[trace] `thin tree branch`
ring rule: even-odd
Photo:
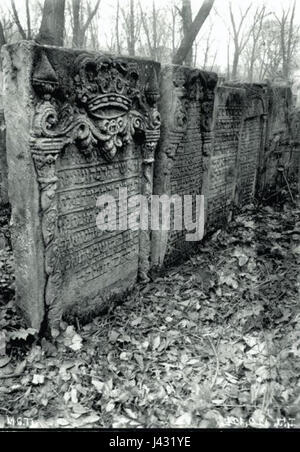
[[[197,35],[209,14],[214,4],[214,0],[204,0],[203,3],[190,27],[190,31],[183,39],[178,50],[173,58],[173,64],[182,64],[185,60],[192,47],[194,41]]]
[[[97,12],[98,9],[100,4],[101,0],[98,0],[94,8],[89,15],[86,22],[83,26],[82,28],[83,34],[84,34],[94,17]]]
[[[27,38],[26,34],[20,22],[18,12],[17,12],[14,0],[11,0],[11,4],[14,18],[15,21],[18,29],[22,37],[25,41]]]
[[[30,40],[32,38],[31,31],[31,20],[30,15],[29,0],[26,0],[26,10],[27,26],[27,38]]]

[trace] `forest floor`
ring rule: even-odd
[[[250,427],[300,427],[300,309],[299,304],[300,224],[299,209],[287,204],[280,207],[249,208],[237,215],[227,228],[216,232],[202,244],[198,252],[185,263],[170,269],[147,285],[140,285],[119,305],[103,316],[95,318],[90,324],[73,326],[62,323],[63,331],[54,345],[45,339],[38,341],[34,330],[26,329],[15,312],[13,300],[6,302],[12,292],[12,263],[9,251],[1,251],[0,268],[0,281],[3,299],[0,310],[0,427],[20,426],[25,427],[187,427]]]

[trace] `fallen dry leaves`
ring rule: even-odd
[[[30,426],[43,427],[241,427],[300,426],[300,329],[299,290],[300,230],[299,211],[287,206],[277,211],[268,206],[254,211],[250,208],[235,218],[226,231],[218,231],[200,246],[198,252],[188,262],[167,271],[165,275],[146,285],[140,286],[110,313],[78,328],[62,323],[62,333],[57,337],[54,345],[45,339],[37,343],[34,330],[18,329],[18,322],[12,302],[0,308],[0,324],[4,330],[7,346],[0,357],[0,425],[5,426],[10,415],[21,416],[32,419]],[[17,373],[21,361],[21,372]]]

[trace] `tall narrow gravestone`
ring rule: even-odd
[[[152,231],[152,252],[151,256],[153,265],[158,266],[166,264],[189,252],[195,247],[195,243],[187,239],[187,234],[191,235],[185,222],[187,210],[191,211],[190,216],[193,225],[198,225],[202,222],[200,208],[197,212],[196,199],[201,195],[206,196],[207,165],[210,158],[212,139],[212,126],[214,98],[214,92],[217,81],[216,73],[205,72],[187,67],[174,65],[164,67],[161,76],[161,114],[162,120],[161,137],[157,152],[154,175],[154,193],[161,197],[168,196],[169,200],[164,207],[162,201],[162,211],[169,209],[170,213],[170,231],[162,225],[156,230]],[[196,233],[197,226],[193,231],[194,241],[199,240],[201,235]]]
[[[213,126],[214,134],[212,149],[207,181],[208,202],[207,213],[207,230],[212,230],[220,227],[226,223],[230,218],[235,195],[238,173],[239,146],[241,130],[243,122],[243,118],[245,101],[245,90],[239,88],[235,88],[224,86],[219,86],[216,92],[216,97],[214,107],[214,122]]]
[[[7,153],[9,172],[9,195],[12,206],[12,239],[16,266],[17,301],[30,325],[38,329],[45,318],[52,327],[56,326],[65,311],[78,313],[101,310],[111,296],[130,287],[139,275],[146,277],[149,265],[150,240],[148,230],[129,229],[127,220],[140,216],[136,195],[150,196],[152,192],[152,170],[154,154],[160,131],[160,118],[156,106],[159,94],[157,82],[160,68],[159,64],[144,60],[137,60],[81,51],[39,46],[31,42],[21,42],[4,48],[4,104],[7,127]],[[117,202],[107,214],[109,221],[104,229],[97,222],[99,215],[108,206],[99,204],[99,196],[108,195]]]
[[[246,92],[245,108],[243,122],[241,130],[239,152],[237,187],[235,199],[236,205],[243,206],[251,202],[256,194],[256,190],[259,180],[259,173],[267,138],[267,114],[268,104],[267,85],[261,84],[252,84],[244,83],[240,85]]]

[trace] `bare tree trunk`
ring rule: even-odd
[[[128,48],[128,52],[130,56],[135,56],[135,9],[134,0],[130,0],[130,6],[129,25]]]
[[[140,2],[139,1],[140,13],[141,17],[141,21],[143,26],[146,37],[150,55],[153,60],[154,58],[155,60],[156,56],[154,45],[152,47],[152,43],[151,41],[147,18],[143,10]]]
[[[157,60],[157,40],[158,42],[157,35],[157,14],[155,5],[155,1],[153,0],[152,10],[153,22],[153,47],[154,59]]]
[[[202,67],[204,71],[206,69],[208,62],[209,51],[211,43],[211,35],[213,26],[211,25],[208,33],[206,36],[205,43],[205,47],[203,63]]]
[[[84,24],[82,21],[82,14],[80,14],[82,4],[82,0],[72,0],[73,33],[72,40],[72,46],[74,47],[81,48],[85,45],[85,41],[86,33],[99,7],[101,0],[97,1],[93,9],[91,9],[90,3],[87,3],[87,18]]]
[[[235,44],[234,56],[233,60],[232,73],[231,75],[232,79],[236,79],[237,78],[238,66],[240,54],[240,50]]]
[[[80,11],[80,6],[81,0],[72,0],[72,4],[73,22],[73,28],[72,45],[73,47],[77,47],[79,46],[78,41],[80,30],[80,21],[79,17]]]
[[[183,29],[183,38],[186,39],[188,35],[191,28],[192,22],[193,22],[192,17],[191,0],[182,0],[182,8],[181,12]],[[185,58],[184,63],[189,66],[192,66],[193,58],[193,48],[192,45],[188,53]]]
[[[231,79],[230,78],[230,41],[228,38],[227,49],[227,80]]]
[[[204,1],[191,25],[190,29],[187,35],[183,39],[180,45],[178,50],[173,58],[173,64],[183,64],[192,48],[192,46],[197,35],[209,14],[211,10],[215,0],[204,0]]]
[[[52,45],[63,46],[64,27],[65,19],[65,0],[45,0],[41,24],[38,36],[37,41],[42,44]]]
[[[215,63],[217,55],[217,51],[216,49],[213,60],[210,70],[210,71],[214,71],[213,70]]]
[[[285,73],[286,81],[290,78],[291,65],[292,55],[292,40],[294,32],[294,19],[295,15],[296,1],[294,0],[291,15],[288,31],[287,53]]]
[[[97,0],[97,2],[95,5],[94,9],[92,10],[89,9],[88,16],[86,21],[82,27],[80,27],[79,45],[81,48],[84,44],[86,32],[93,19],[97,12],[99,8],[100,2],[102,0]]]
[[[290,6],[287,11],[283,10],[281,18],[275,15],[276,19],[278,22],[280,29],[280,49],[282,69],[282,76],[287,80],[289,80],[291,73],[291,64],[297,42],[298,41],[299,27],[295,28],[294,19],[295,17],[296,1],[294,0],[292,10],[290,10]]]
[[[256,24],[253,24],[247,35],[242,34],[242,27],[249,12],[251,8],[251,3],[248,7],[241,15],[240,19],[239,24],[237,24],[233,14],[232,5],[230,1],[229,8],[231,24],[233,33],[232,32],[233,37],[234,47],[234,54],[232,72],[231,76],[234,80],[237,76],[239,59],[245,47],[251,33]]]
[[[252,44],[249,67],[248,76],[248,80],[251,84],[252,83],[254,78],[254,65],[257,58],[257,48],[259,40],[263,27],[263,22],[266,15],[266,8],[267,7],[263,6],[261,8],[257,8],[253,19],[256,26],[251,28]]]
[[[122,8],[120,8],[124,21],[125,29],[126,33],[127,49],[129,56],[135,56],[135,47],[138,40],[138,36],[139,36],[142,17],[138,17],[140,16],[136,10],[136,5],[135,0],[130,0],[129,11]]]
[[[32,39],[31,32],[31,20],[30,15],[29,0],[26,0],[26,11],[27,29],[27,39],[31,40]]]
[[[172,8],[172,56],[174,56],[175,52],[175,41],[176,23],[176,9],[174,8]]]
[[[26,34],[20,22],[19,17],[15,4],[14,0],[11,0],[11,4],[14,18],[16,24],[19,32],[22,38],[22,39],[26,40],[27,38]]]
[[[198,44],[196,41],[195,43],[193,55],[193,65],[195,68],[197,64],[198,50]],[[205,70],[204,67],[203,69]]]
[[[120,9],[119,0],[117,2],[116,23],[116,35],[117,53],[120,54],[121,52],[120,44],[119,29],[119,25]]]

